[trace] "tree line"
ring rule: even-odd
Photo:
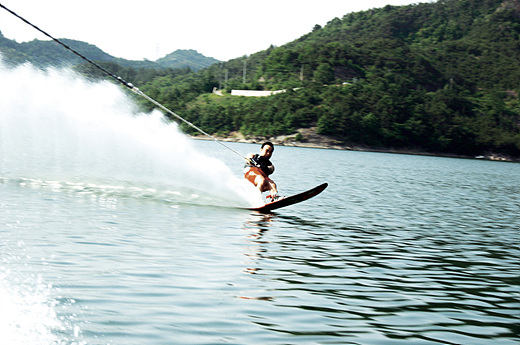
[[[323,27],[317,25],[307,34],[283,46],[271,47],[252,55],[214,64],[197,72],[187,68],[179,69],[122,67],[116,62],[104,63],[111,71],[139,87],[142,91],[209,133],[226,135],[233,131],[241,131],[244,135],[269,137],[284,134],[293,134],[298,128],[317,127],[317,132],[351,145],[422,150],[431,152],[470,155],[494,153],[520,158],[520,0],[440,0],[436,2],[401,6],[391,6],[348,14],[341,18],[334,18]],[[233,97],[228,94],[233,89],[266,90],[288,90],[269,97]],[[77,68],[92,78],[97,72],[85,64]],[[224,97],[211,95],[213,88],[223,88]],[[151,110],[152,105],[138,98],[142,110]],[[187,133],[193,130],[181,124]]]
[[[354,13],[330,21],[325,27],[315,26],[311,32],[282,47],[271,47],[258,53],[214,65],[197,73],[187,70],[167,72],[142,83],[141,89],[208,132],[225,135],[232,131],[240,131],[245,135],[266,137],[293,133],[299,128],[316,126],[319,133],[333,137],[348,144],[381,147],[425,150],[431,152],[476,155],[493,152],[520,157],[520,103],[518,95],[520,88],[520,13],[518,0],[444,0],[433,3],[384,8]],[[264,98],[216,97],[209,94],[217,86],[229,92],[233,89],[270,90],[284,89],[288,92]],[[247,72],[244,84],[244,68]]]

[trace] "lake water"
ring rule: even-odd
[[[130,116],[116,86],[78,82],[67,73],[43,73],[26,67],[2,72],[0,116],[0,344],[111,344],[115,345],[218,344],[519,344],[520,164],[474,160],[300,148],[277,146],[272,159],[277,169],[273,176],[282,194],[289,195],[328,181],[329,187],[316,198],[264,215],[238,208],[258,203],[261,198],[241,180],[242,158],[214,142],[189,140],[153,116]],[[258,145],[230,143],[230,147],[243,154],[260,151]]]

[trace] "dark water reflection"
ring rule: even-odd
[[[469,231],[429,231],[388,228],[337,227],[301,217],[276,214],[272,215],[255,215],[244,227],[250,231],[250,240],[258,245],[255,254],[248,254],[254,265],[247,268],[264,288],[262,299],[270,304],[267,308],[277,309],[276,316],[264,316],[261,321],[253,321],[272,331],[294,336],[295,343],[401,344],[488,344],[492,340],[501,344],[518,344],[519,290],[518,261],[519,253],[517,239],[493,233],[493,229],[473,229]]]

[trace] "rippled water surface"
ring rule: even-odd
[[[277,169],[274,177],[282,193],[288,195],[327,181],[330,187],[314,199],[265,215],[219,204],[217,196],[212,202],[194,203],[145,187],[85,185],[65,178],[58,181],[5,177],[0,179],[0,328],[6,344],[441,344],[518,344],[520,310],[519,289],[520,164],[389,154],[277,147],[273,159]],[[212,142],[192,142],[196,149],[224,161],[239,177],[242,162]],[[258,151],[257,145],[229,144],[242,153]]]

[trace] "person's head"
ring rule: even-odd
[[[264,142],[261,147],[261,151],[260,155],[267,158],[268,159],[271,157],[274,150],[274,146],[273,143],[269,142]]]

